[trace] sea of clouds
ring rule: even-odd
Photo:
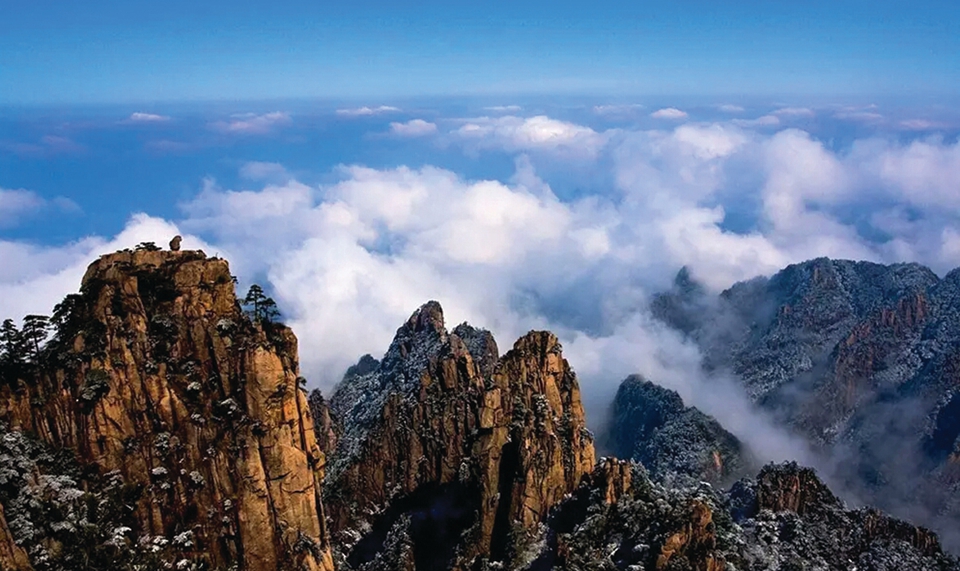
[[[302,372],[313,385],[329,392],[349,365],[365,353],[382,355],[398,326],[425,300],[441,301],[450,327],[464,320],[492,331],[505,352],[515,338],[532,329],[551,329],[561,338],[566,356],[580,376],[590,415],[601,418],[620,380],[634,372],[678,391],[685,400],[711,413],[766,459],[807,458],[803,445],[770,428],[729,379],[704,377],[697,348],[650,318],[646,308],[651,295],[667,288],[682,265],[715,292],[758,274],[769,274],[791,263],[822,256],[891,262],[918,261],[942,274],[960,264],[960,145],[935,134],[903,136],[920,125],[902,121],[897,133],[865,137],[839,148],[790,123],[819,112],[810,109],[778,108],[751,120],[729,105],[730,118],[702,123],[676,107],[651,112],[656,127],[597,129],[504,105],[485,117],[391,121],[383,137],[426,139],[438,149],[457,149],[479,161],[490,152],[509,153],[515,160],[514,175],[504,180],[472,180],[440,167],[374,169],[359,165],[339,166],[331,183],[308,185],[277,163],[248,163],[239,170],[243,184],[231,189],[207,179],[195,197],[181,204],[182,217],[168,221],[137,212],[117,236],[94,236],[56,247],[0,240],[0,316],[46,313],[66,294],[75,290],[88,263],[97,255],[146,241],[164,244],[176,233],[184,234],[184,246],[227,258],[244,286],[256,279],[269,290],[300,339]],[[296,116],[279,113],[231,117],[210,127],[226,133],[265,134],[296,121]],[[593,177],[606,187],[561,197],[542,176],[568,170],[571,177]],[[45,205],[27,190],[0,190],[0,221]],[[397,108],[382,106],[338,113],[345,118],[395,113]],[[598,116],[636,113],[636,107],[596,107]]]

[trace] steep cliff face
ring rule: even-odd
[[[850,569],[940,571],[960,569],[960,562],[943,553],[934,533],[894,519],[870,509],[848,510],[811,471],[793,464],[769,465],[754,479],[742,479],[727,493],[707,485],[668,487],[649,479],[643,468],[608,460],[567,500],[559,505],[548,520],[546,538],[518,569],[536,570],[641,569],[660,571],[720,571],[734,569],[742,571],[817,569],[843,571]],[[610,480],[619,482],[620,492],[610,501]],[[624,481],[624,468],[632,469],[632,475]]]
[[[727,496],[727,502],[743,534],[743,541],[748,547],[741,550],[741,561],[751,564],[773,560],[793,568],[816,568],[845,569],[853,565],[865,569],[954,569],[959,566],[956,559],[944,554],[936,535],[931,531],[888,516],[872,508],[848,510],[810,469],[789,463],[764,467],[755,480],[743,480],[733,487]]]
[[[557,338],[546,332],[533,332],[520,339],[501,359],[491,334],[465,325],[446,331],[440,305],[432,301],[417,310],[399,330],[385,357],[374,367],[347,376],[331,398],[330,406],[342,429],[328,472],[324,496],[328,506],[332,531],[352,566],[377,568],[387,551],[393,561],[407,561],[417,569],[446,568],[458,561],[465,565],[477,557],[506,561],[546,518],[551,508],[577,487],[594,466],[593,439],[587,431],[576,378],[563,356]]]
[[[57,336],[45,348],[40,364],[29,374],[4,387],[0,396],[0,416],[11,428],[32,433],[50,445],[74,450],[82,464],[95,467],[97,474],[117,473],[127,485],[139,491],[134,500],[134,533],[150,538],[178,539],[182,546],[180,557],[224,569],[233,564],[250,571],[285,569],[333,569],[319,491],[326,460],[316,440],[305,394],[299,385],[296,338],[283,325],[252,323],[239,308],[227,262],[193,251],[124,251],[102,257],[89,267],[78,295],[69,297],[62,308]]]
[[[616,456],[641,462],[655,479],[671,481],[679,479],[690,479],[718,484],[728,483],[755,469],[749,453],[736,437],[724,429],[716,420],[694,408],[686,407],[677,393],[654,384],[639,376],[631,376],[624,380],[619,387],[604,434],[605,442]]]
[[[833,478],[856,490],[860,498],[941,530],[948,545],[960,550],[960,505],[953,499],[956,481],[952,459],[960,448],[960,423],[956,422],[960,373],[960,269],[940,278],[927,268],[914,264],[883,265],[863,262],[819,259],[788,267],[771,277],[737,284],[712,300],[697,288],[677,286],[655,303],[659,316],[695,338],[703,349],[707,368],[727,369],[737,375],[756,402],[774,413],[785,424],[803,434],[826,454],[840,458]]]

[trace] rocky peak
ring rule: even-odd
[[[402,337],[404,332],[414,334],[427,331],[442,337],[447,336],[442,308],[438,301],[431,301],[425,303],[413,313],[406,323],[397,334],[397,337]]]
[[[943,553],[935,536],[928,531],[870,509],[848,510],[834,497],[812,471],[793,464],[768,465],[756,479],[739,481],[730,492],[722,492],[705,483],[692,486],[667,486],[649,479],[642,466],[634,464],[625,486],[613,486],[631,467],[621,462],[606,459],[571,497],[558,505],[548,522],[546,535],[521,568],[532,570],[550,569],[583,570],[599,568],[702,571],[784,569],[849,569],[954,571],[960,567],[957,560]]]
[[[942,279],[920,264],[881,264],[822,258],[786,267],[774,276],[737,284],[697,311],[682,314],[694,320],[692,325],[664,314],[661,318],[687,333],[700,344],[707,368],[728,370],[738,376],[753,399],[792,429],[808,437],[814,447],[836,457],[834,478],[862,499],[938,528],[953,549],[960,549],[960,503],[953,501],[951,455],[960,442],[960,433],[953,419],[957,406],[954,399],[960,367],[960,296],[956,270]]]
[[[635,374],[621,383],[614,401],[605,434],[605,440],[616,456],[641,462],[655,479],[673,480],[677,478],[708,481],[715,484],[727,482],[744,475],[751,467],[750,457],[738,439],[723,428],[716,420],[694,408],[685,406],[680,396],[675,392],[657,385]]]
[[[380,364],[380,362],[367,353],[366,355],[362,356],[358,362],[348,368],[344,375],[345,378],[365,375],[375,371]]]
[[[695,280],[688,268],[684,266],[677,274],[671,287],[668,291],[655,295],[651,302],[651,311],[653,315],[662,321],[685,333],[689,334],[695,331],[703,314],[707,300],[706,290],[702,284]]]
[[[592,438],[587,432],[576,379],[555,336],[545,332],[532,332],[516,342],[512,350],[501,358],[491,334],[464,324],[447,333],[440,305],[432,301],[418,309],[400,329],[382,361],[367,373],[345,377],[329,402],[343,433],[332,456],[324,490],[333,532],[350,566],[375,569],[384,559],[400,559],[419,569],[442,568],[479,559],[507,560],[547,516],[551,508],[574,490],[594,466]],[[397,552],[399,544],[412,546],[406,552]]]
[[[816,474],[812,469],[798,466],[795,462],[778,465],[767,465],[758,475],[756,483],[756,495],[757,509],[761,510],[766,509],[775,512],[783,512],[787,511],[803,515],[839,508],[843,505]]]
[[[179,558],[219,568],[235,564],[248,571],[270,571],[295,565],[305,569],[332,569],[332,565],[319,493],[326,458],[316,442],[305,393],[300,387],[296,338],[288,328],[276,323],[251,321],[240,309],[227,262],[196,251],[124,251],[101,257],[86,270],[79,296],[73,296],[54,340],[45,349],[43,365],[33,378],[23,379],[0,393],[0,418],[14,428],[31,432],[50,445],[75,449],[81,463],[101,474],[116,472],[137,494],[130,534],[167,541],[190,534]]]

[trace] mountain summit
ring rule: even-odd
[[[78,462],[98,474],[120,477],[129,492],[130,512],[115,523],[128,529],[117,543],[153,543],[165,547],[180,537],[176,560],[224,568],[236,563],[244,569],[277,569],[290,566],[309,570],[333,569],[319,489],[326,459],[316,443],[306,399],[298,384],[297,340],[289,329],[277,324],[252,322],[241,310],[226,260],[206,257],[201,251],[121,251],[100,258],[87,269],[79,294],[68,298],[55,335],[33,366],[5,384],[0,399],[0,418],[12,429],[26,431],[54,449],[65,447],[75,452]],[[57,545],[41,543],[25,545],[34,560],[52,556]]]

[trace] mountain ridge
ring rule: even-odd
[[[715,297],[677,286],[653,301],[655,314],[700,344],[707,370],[726,370],[741,381],[755,402],[776,415],[782,425],[795,429],[839,467],[837,478],[870,502],[950,532],[960,524],[960,502],[951,499],[960,488],[954,465],[960,458],[960,428],[955,421],[960,395],[960,269],[951,271],[941,278],[920,264],[880,264],[821,258],[789,266],[772,276],[738,283]],[[947,534],[950,545],[960,546],[960,534]]]
[[[931,532],[870,510],[848,510],[811,471],[792,464],[772,465],[722,491],[700,479],[701,462],[685,478],[670,480],[658,466],[688,467],[656,432],[674,426],[704,426],[707,444],[734,442],[713,419],[685,407],[676,395],[646,383],[629,411],[667,402],[665,419],[632,437],[648,447],[651,472],[635,461],[597,457],[581,403],[579,384],[556,336],[543,330],[525,334],[502,356],[491,334],[463,323],[448,332],[439,302],[424,303],[400,328],[383,358],[362,357],[330,398],[307,393],[298,371],[298,340],[286,326],[242,312],[226,262],[200,253],[141,250],[108,254],[92,264],[78,293],[56,311],[57,332],[46,345],[4,372],[0,390],[0,565],[17,571],[103,568],[202,571],[356,570],[651,569],[662,571],[791,568],[845,569],[852,560],[867,569],[960,569]],[[719,482],[735,476],[721,470]]]

